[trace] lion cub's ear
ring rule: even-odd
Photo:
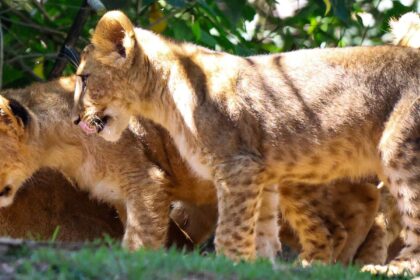
[[[103,63],[115,67],[129,67],[131,64],[135,55],[135,48],[136,42],[134,30],[134,26],[127,16],[123,13],[119,11],[109,11],[99,21],[96,27],[92,38],[92,42],[95,48],[96,57]]]
[[[27,126],[30,120],[30,116],[28,112],[21,104],[14,100],[10,99],[10,100],[0,96],[0,132],[20,138],[24,135],[26,126]]]

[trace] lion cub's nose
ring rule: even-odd
[[[12,189],[11,186],[7,185],[6,185],[0,193],[0,196],[8,196],[10,193]]]

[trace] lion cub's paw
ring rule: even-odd
[[[128,232],[127,230],[122,241],[122,247],[130,251],[134,251],[139,249],[143,247],[144,245],[144,244],[142,240],[138,234]]]
[[[262,258],[266,258],[273,262],[275,259],[277,255],[281,250],[281,244],[278,235],[271,236],[269,235],[265,235],[261,236],[262,235],[258,236],[256,242],[257,256]]]
[[[420,260],[416,259],[412,259],[408,260],[395,260],[391,262],[387,265],[367,265],[362,268],[362,271],[367,272],[374,274],[383,274],[388,276],[403,275],[412,276],[420,273]]]

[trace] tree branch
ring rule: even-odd
[[[65,40],[59,52],[55,63],[47,79],[53,79],[59,77],[66,66],[67,62],[63,54],[64,48],[65,45],[72,47],[76,44],[77,40],[81,33],[84,25],[92,10],[89,5],[87,0],[84,0],[76,16]]]
[[[66,66],[67,62],[63,54],[65,46],[74,47],[83,29],[85,23],[90,15],[92,11],[94,11],[101,14],[106,10],[105,7],[100,0],[84,0],[76,16],[65,40],[58,54],[55,64],[48,77],[48,79],[53,79],[59,77]]]

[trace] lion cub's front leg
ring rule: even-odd
[[[260,208],[259,215],[256,227],[256,244],[257,256],[267,258],[274,262],[274,258],[281,249],[279,237],[280,228],[278,220],[279,214],[279,198],[278,185],[273,185],[263,189]]]
[[[262,200],[262,192],[267,183],[267,176],[262,165],[258,161],[246,156],[242,156],[230,161],[220,164],[216,167],[215,178],[215,184],[217,189],[218,201],[218,210],[219,214],[215,240],[216,249],[217,253],[221,253],[234,260],[251,260],[256,258],[256,224],[259,217],[260,208]],[[274,236],[278,236],[278,231],[270,233],[266,233]],[[267,256],[271,259],[275,256]],[[277,209],[273,212],[276,213]]]
[[[166,241],[169,221],[169,199],[162,185],[158,184],[150,184],[146,186],[142,185],[140,188],[136,185],[129,189],[126,204],[126,217],[125,232],[122,243],[123,247],[132,250],[136,250],[142,247],[156,249],[164,246]]]

